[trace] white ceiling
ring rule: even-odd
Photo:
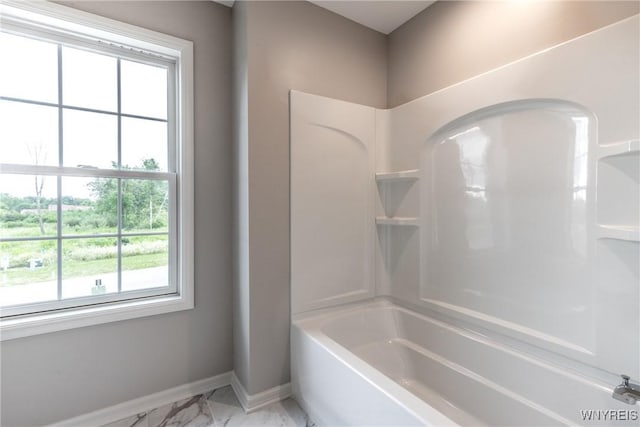
[[[310,2],[327,9],[363,25],[385,34],[389,34],[414,16],[436,1],[414,0],[353,0],[349,1],[333,0],[309,0]]]
[[[363,25],[385,34],[389,34],[414,16],[435,2],[436,1],[414,0],[352,0],[348,1],[340,0],[309,0],[310,2],[327,9]],[[231,7],[235,0],[214,0],[227,6]]]
[[[228,7],[232,7],[235,1],[236,0],[214,0],[212,1],[217,2],[224,5]]]

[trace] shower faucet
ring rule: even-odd
[[[619,400],[630,405],[634,405],[640,398],[640,385],[628,382],[630,381],[630,377],[626,375],[622,374],[621,376],[624,381],[614,389],[612,396],[614,399]]]

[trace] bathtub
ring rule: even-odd
[[[411,425],[524,425],[538,426],[583,424],[594,425],[606,424],[600,411],[619,411],[617,424],[629,426],[639,407],[625,405],[611,398],[611,389],[605,382],[513,347],[493,338],[419,314],[384,299],[351,306],[326,310],[294,317],[291,332],[292,360],[292,387],[295,398],[319,425],[350,425],[359,426],[382,425],[400,426]],[[601,421],[584,421],[590,414],[601,414]]]

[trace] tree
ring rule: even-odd
[[[121,189],[122,217],[122,228],[126,230],[141,228],[151,229],[167,226],[164,222],[167,212],[167,201],[168,197],[166,183],[158,180],[122,179]],[[98,178],[89,183],[89,188],[97,200],[95,206],[96,211],[106,220],[108,226],[113,227],[117,226],[117,207],[118,195],[117,180],[108,178]],[[145,159],[140,167],[132,168],[150,171],[159,170],[159,164],[153,159]]]
[[[41,234],[44,235],[45,233],[41,208],[42,208],[42,195],[44,184],[44,177],[35,175],[34,180],[36,199],[36,208],[38,217],[38,221]],[[27,145],[28,153],[35,165],[38,165],[45,162],[47,154],[43,143],[32,145]]]
[[[105,222],[107,227],[116,227],[118,223],[117,208],[118,193],[117,180],[109,178],[97,178],[89,183],[88,186],[91,192],[96,199],[95,210]]]

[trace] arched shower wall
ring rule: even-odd
[[[569,365],[578,360],[584,370],[614,383],[619,372],[640,377],[640,156],[640,100],[638,16],[386,111],[377,111],[376,171],[380,172],[415,170],[419,178],[412,185],[397,183],[393,189],[380,187],[380,199],[388,199],[399,216],[419,218],[420,227],[378,227],[380,246],[376,261],[376,295],[387,295],[415,308],[432,310],[462,323],[517,340],[524,345]],[[489,147],[483,168],[473,164],[486,152],[478,147]],[[383,202],[379,203],[377,216],[384,216]]]
[[[420,264],[422,268],[420,291],[420,300],[430,306],[461,318],[472,318],[516,337],[542,344],[586,360],[597,351],[595,331],[591,326],[596,322],[593,302],[594,245],[595,182],[590,154],[596,145],[597,121],[594,115],[583,107],[567,101],[548,99],[525,99],[492,106],[468,114],[446,125],[427,140],[421,155],[421,247]]]

